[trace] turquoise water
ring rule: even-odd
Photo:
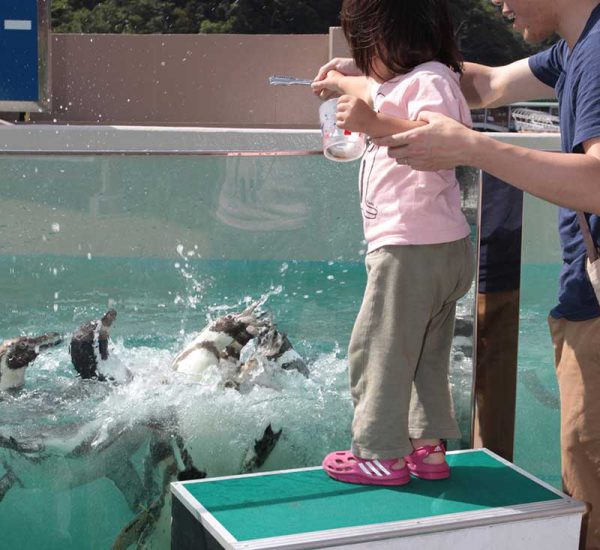
[[[1,547],[25,549],[107,549],[134,514],[108,474],[129,461],[140,476],[151,438],[143,422],[177,410],[177,426],[197,466],[211,476],[237,474],[245,454],[269,423],[284,433],[262,469],[268,470],[317,465],[327,451],[348,446],[351,412],[347,381],[346,348],[367,275],[360,254],[365,254],[356,195],[356,165],[333,163],[318,158],[50,157],[2,157],[2,207],[0,254],[0,339],[54,330],[67,337],[83,322],[99,317],[108,307],[115,307],[119,314],[112,333],[111,362],[126,365],[136,375],[130,384],[119,386],[77,379],[70,364],[67,343],[40,356],[28,370],[25,389],[0,397],[1,436],[13,436],[19,441],[44,445],[44,460],[37,463],[12,451],[0,450],[0,476],[10,467],[18,480],[0,503]],[[246,395],[223,389],[213,372],[198,382],[175,376],[169,367],[174,355],[212,319],[268,295],[265,306],[312,371],[308,379],[289,373],[272,374],[269,387],[257,387]],[[523,279],[517,422],[516,463],[553,484],[559,485],[557,398],[550,343],[544,319],[554,300],[557,275],[554,266],[524,266]],[[471,379],[470,342],[455,338],[451,384],[464,440],[450,442],[453,449],[468,444]],[[478,177],[464,178],[463,197],[471,225],[475,227]],[[147,546],[162,549],[168,547],[168,503]],[[459,304],[459,317],[471,323],[473,292]],[[92,442],[88,454],[73,458],[70,451],[81,441]],[[105,446],[117,432],[120,445]]]
[[[284,434],[262,469],[268,470],[317,465],[329,450],[348,447],[351,411],[347,380],[346,349],[367,276],[362,262],[202,260],[195,257],[192,250],[180,250],[176,260],[40,255],[0,257],[0,288],[5,314],[0,319],[0,339],[52,330],[65,334],[65,340],[82,322],[99,317],[109,306],[118,309],[117,321],[111,333],[111,360],[126,365],[134,374],[133,382],[122,386],[79,380],[71,367],[67,343],[42,355],[28,368],[26,388],[0,398],[1,435],[14,437],[18,441],[45,445],[44,460],[35,463],[3,449],[0,462],[19,478],[0,504],[0,522],[6,547],[58,549],[108,548],[133,515],[122,493],[104,473],[129,460],[140,476],[151,437],[143,429],[145,420],[177,409],[177,426],[197,466],[211,476],[237,474],[245,454],[269,423]],[[274,373],[268,387],[257,387],[247,394],[223,389],[215,372],[193,383],[169,370],[174,355],[210,320],[229,311],[237,311],[262,296],[267,297],[265,307],[308,364],[311,374],[307,380],[296,373]],[[459,422],[468,438],[470,402],[470,361],[459,344],[453,351],[452,382]],[[147,547],[164,549],[168,544],[168,505]],[[111,432],[134,438],[115,451],[108,444]],[[472,292],[459,306],[459,316],[471,320]],[[83,440],[92,442],[89,453],[73,458],[70,451]],[[466,446],[466,440],[451,442],[454,448]]]
[[[560,489],[561,485],[560,476],[560,410],[557,384],[554,367],[554,355],[547,323],[547,319],[550,309],[556,304],[557,288],[560,266],[556,264],[527,264],[522,267],[518,366],[517,410],[514,463]]]

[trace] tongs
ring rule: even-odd
[[[286,86],[293,85],[304,85],[309,86],[314,82],[309,79],[301,79],[293,77],[287,76],[270,76],[269,79],[269,85],[282,85]]]

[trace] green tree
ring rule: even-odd
[[[520,35],[511,28],[511,24],[502,17],[499,9],[494,7],[489,0],[450,0],[455,31],[456,41],[466,60],[491,65],[501,65],[530,55],[541,48],[526,44]]]
[[[54,32],[113,33],[284,33],[295,34],[308,33],[327,33],[330,26],[339,25],[340,0],[64,0],[52,0],[52,22]],[[537,49],[528,46],[491,4],[490,0],[450,0],[457,41],[467,60],[494,65],[503,64],[530,54]]]
[[[327,33],[330,26],[339,25],[339,12],[341,4],[341,0],[240,0],[236,2],[231,15],[235,19],[232,27],[233,32],[248,33],[275,33],[294,34]]]

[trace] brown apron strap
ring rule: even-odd
[[[577,216],[580,228],[583,235],[584,242],[586,247],[587,254],[589,259],[592,263],[596,261],[600,256],[599,251],[592,237],[587,219],[582,211],[577,211]]]

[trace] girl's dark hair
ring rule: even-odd
[[[462,73],[462,59],[454,40],[453,28],[447,0],[343,0],[341,15],[342,27],[358,68],[366,75],[376,74],[373,65],[373,59],[376,55],[393,74],[406,74],[418,65],[430,61],[441,62],[458,73]]]

